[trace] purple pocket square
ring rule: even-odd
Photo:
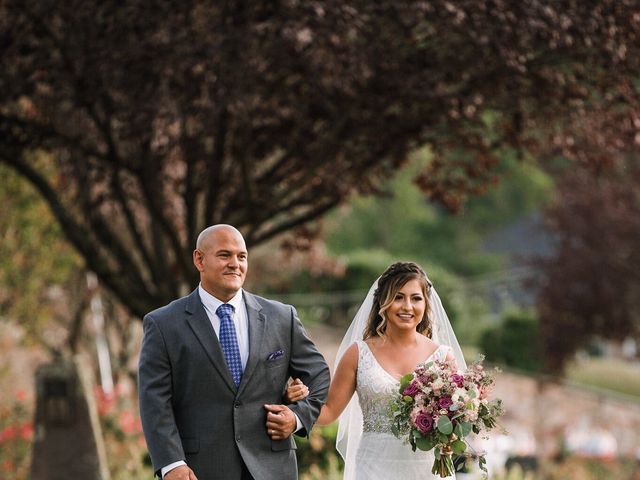
[[[283,356],[284,354],[284,350],[280,349],[269,354],[267,358],[267,361],[270,361],[275,360]]]

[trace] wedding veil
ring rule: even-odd
[[[357,393],[355,393],[339,418],[339,424],[336,445],[337,449],[345,461],[344,480],[351,480],[355,478],[355,457],[362,433],[362,413],[358,400]],[[429,298],[431,309],[432,331],[432,338],[436,343],[450,347],[457,363],[458,369],[464,370],[466,365],[461,349],[439,296],[432,286],[429,293]],[[373,305],[374,294],[378,285],[377,279],[370,288],[363,302],[344,336],[337,353],[334,365],[335,370],[346,350],[357,340],[362,340],[369,314]]]

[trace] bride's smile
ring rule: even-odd
[[[392,302],[386,310],[385,314],[391,328],[395,327],[405,329],[409,328],[413,330],[418,323],[422,320],[425,312],[426,304],[420,283],[416,278],[407,282],[396,294]]]

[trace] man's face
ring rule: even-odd
[[[208,292],[220,300],[225,302],[231,299],[243,285],[248,267],[248,255],[244,239],[238,232],[231,229],[220,229],[210,234],[199,248],[194,251],[193,258],[195,266],[200,272],[201,285]]]

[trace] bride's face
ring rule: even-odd
[[[418,325],[424,316],[426,305],[426,300],[419,280],[414,279],[407,282],[396,294],[390,306],[386,311],[386,316],[390,327],[415,330]]]

